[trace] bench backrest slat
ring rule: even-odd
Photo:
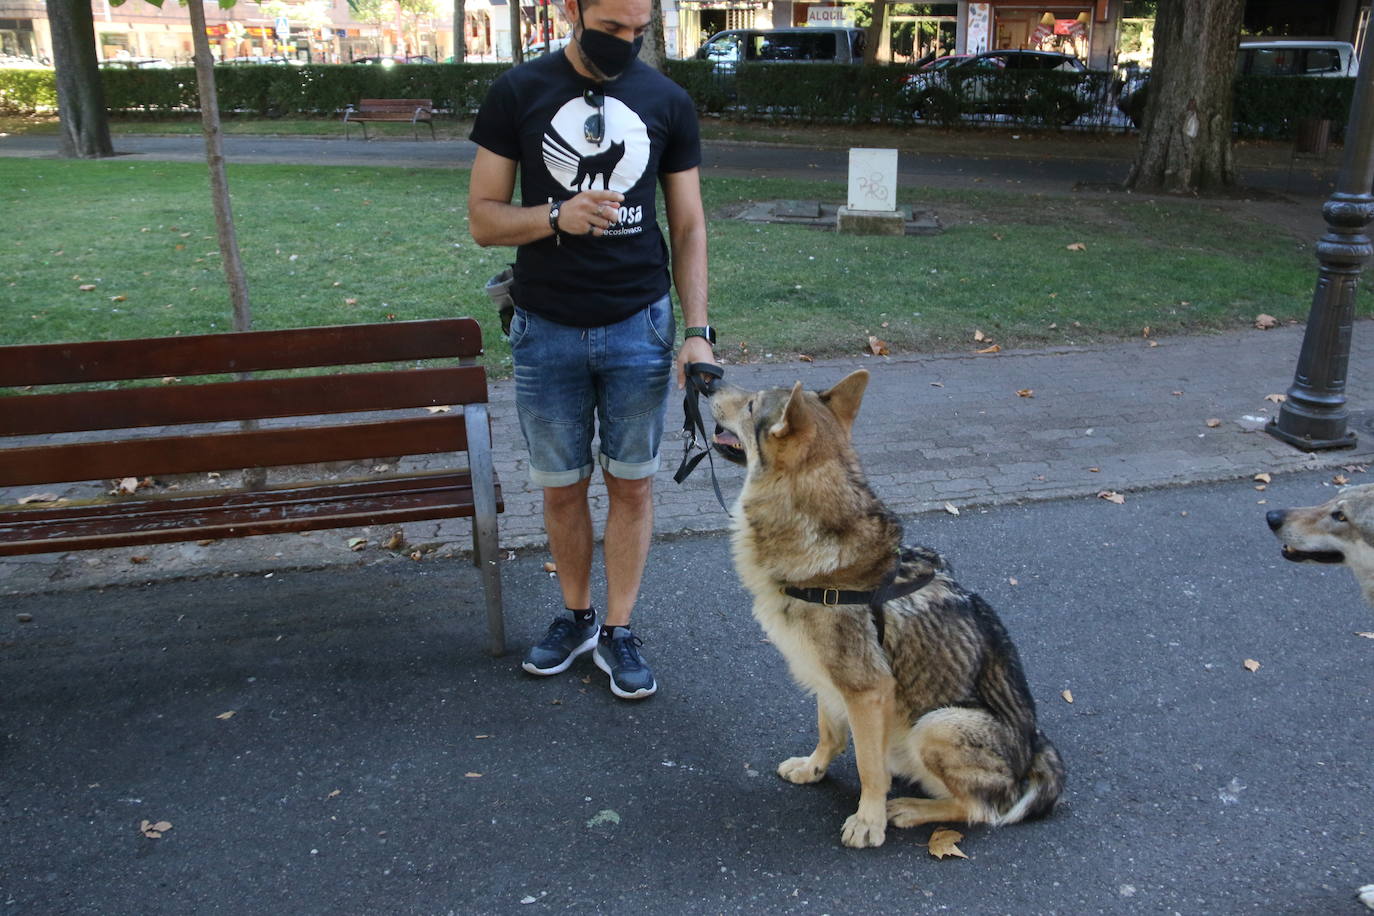
[[[0,347],[0,387],[13,387],[200,375],[361,364],[447,357],[471,358],[482,354],[481,331],[475,319],[455,318],[273,331],[256,331],[143,339]]]
[[[487,401],[486,375],[480,366],[250,380],[196,385],[176,385],[112,390],[0,397],[0,436],[45,434],[274,418],[483,403]]]
[[[404,111],[408,114],[413,113],[416,108],[432,109],[432,100],[427,98],[407,99],[403,98],[395,99],[361,99],[359,105],[359,111],[388,111],[393,110]]]
[[[0,450],[0,487],[201,472],[463,451],[467,448],[465,418],[459,413],[342,426],[279,428],[210,434],[186,438],[151,437],[103,442],[24,447]]]

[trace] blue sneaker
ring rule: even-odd
[[[609,640],[598,640],[593,655],[593,660],[597,667],[610,676],[610,686],[613,693],[623,699],[641,699],[654,694],[657,688],[653,673],[637,651],[642,642],[628,627],[615,627]]]
[[[529,649],[522,663],[522,668],[527,672],[538,675],[553,675],[566,671],[579,656],[593,649],[597,644],[599,628],[594,619],[582,627],[570,617],[559,617],[554,620],[541,641]]]

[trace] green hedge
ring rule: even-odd
[[[1295,134],[1298,122],[1308,119],[1326,119],[1332,122],[1333,136],[1342,136],[1347,123],[1355,85],[1355,78],[1240,76],[1235,81],[1233,117],[1238,136],[1274,139],[1289,139]]]
[[[0,69],[0,113],[26,113],[46,109],[55,109],[57,105],[55,72],[51,70]]]
[[[805,122],[910,124],[918,102],[913,93],[902,91],[910,70],[899,67],[861,67],[819,64],[743,64],[733,73],[723,73],[710,61],[669,61],[668,74],[689,92],[701,112],[730,112],[756,118]],[[292,113],[332,115],[363,97],[417,97],[434,99],[436,108],[462,118],[475,112],[491,84],[508,64],[403,64],[392,67],[341,65],[217,67],[215,71],[221,109],[226,113],[278,116]],[[1113,106],[1109,74],[1006,73],[964,83],[955,73],[932,85],[940,88],[919,103],[926,121],[951,125],[968,117],[1015,118],[1020,124],[1056,126],[1071,119],[1076,126],[1091,127],[1094,116],[1105,121]],[[1354,88],[1354,79],[1243,76],[1235,81],[1234,113],[1237,136],[1289,139],[1302,119],[1317,118],[1332,120],[1335,137],[1344,132]],[[101,70],[107,104],[112,112],[160,114],[198,109],[196,82],[191,67],[166,70]],[[29,112],[56,108],[54,71],[4,69],[0,71],[0,112]],[[1000,99],[1024,99],[1011,110],[986,104],[989,93]]]

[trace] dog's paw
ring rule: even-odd
[[[842,841],[845,846],[853,848],[864,848],[881,846],[885,842],[886,823],[882,820],[866,819],[856,812],[846,820],[842,830]]]
[[[813,763],[810,756],[789,758],[781,763],[777,769],[778,775],[784,779],[795,784],[811,784],[820,781],[825,775],[826,769]]]
[[[886,811],[889,825],[898,828],[908,828],[927,822],[918,806],[912,803],[917,800],[906,798],[894,798],[887,802]]]
[[[1358,889],[1357,894],[1357,898],[1369,909],[1374,910],[1374,884],[1369,884]]]

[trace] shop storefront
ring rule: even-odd
[[[726,29],[786,27],[791,24],[790,15],[791,2],[765,2],[761,0],[677,0],[677,55],[689,59],[708,37]]]
[[[1060,5],[1031,4],[1021,0],[1004,0],[1004,2],[968,3],[959,50],[964,53],[977,53],[989,50],[1018,49],[1053,51],[1075,56],[1093,69],[1109,69],[1114,63],[1117,18],[1121,0],[1098,0]]]

